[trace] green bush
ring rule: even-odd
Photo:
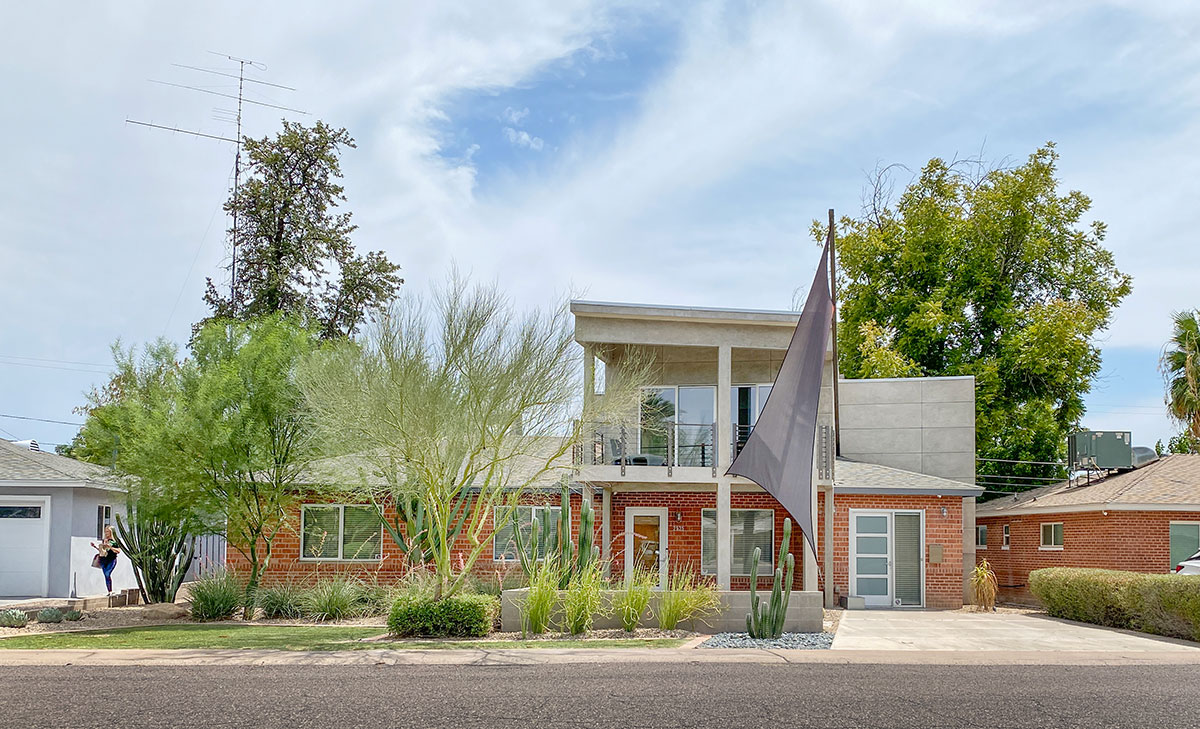
[[[495,596],[476,594],[460,594],[437,600],[418,593],[404,593],[395,601],[388,618],[388,628],[391,635],[406,637],[412,636],[429,637],[481,637],[491,632],[499,611],[500,601]]]
[[[577,635],[585,633],[591,629],[595,617],[603,608],[601,594],[603,589],[607,587],[600,563],[594,560],[579,568],[571,577],[563,601],[563,607],[565,627],[570,634]]]
[[[24,611],[13,609],[0,611],[0,627],[9,628],[22,628],[26,626],[28,622],[28,617]]]
[[[261,587],[256,591],[255,600],[256,605],[262,612],[262,617],[269,619],[298,619],[304,616],[304,589],[292,583],[284,583],[276,585]]]
[[[552,617],[559,600],[559,584],[561,573],[555,555],[549,554],[542,562],[533,564],[525,597],[521,605],[522,621],[522,630],[534,634],[543,634],[550,626]]]
[[[1155,634],[1200,641],[1200,576],[1182,576],[1074,568],[1050,568],[1033,571],[1030,575],[1030,589],[1052,616],[1107,626],[1132,629]]]
[[[1143,576],[1137,573],[1085,568],[1048,568],[1032,571],[1029,580],[1030,590],[1041,602],[1051,616],[1111,627],[1132,628],[1132,585]]]
[[[192,618],[199,621],[228,620],[243,604],[244,588],[232,573],[221,570],[205,576],[193,583],[190,590]]]
[[[64,618],[63,612],[56,608],[46,608],[39,611],[37,615],[38,622],[43,623],[61,623]]]
[[[304,591],[303,606],[305,615],[314,619],[324,621],[335,621],[360,616],[364,611],[366,593],[361,582],[351,577],[337,577],[332,579],[321,581]]]
[[[1142,631],[1160,635],[1200,641],[1200,575],[1183,576],[1173,575],[1144,575],[1135,585],[1133,590],[1137,612],[1136,627]]]
[[[70,622],[74,622],[81,621],[84,616],[83,612],[76,610],[68,610],[63,615],[63,619]]]
[[[630,578],[622,586],[615,596],[612,607],[620,619],[624,628],[628,633],[636,630],[645,615],[650,604],[657,581],[657,576],[640,567],[635,567]]]

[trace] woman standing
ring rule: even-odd
[[[101,543],[92,542],[91,545],[96,549],[98,553],[93,562],[93,566],[97,567],[102,570],[109,595],[112,595],[112,576],[120,550],[113,535],[113,527],[105,526],[103,530],[103,537]]]

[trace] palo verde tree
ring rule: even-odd
[[[279,313],[298,318],[326,339],[354,335],[371,312],[385,307],[404,281],[397,275],[399,268],[378,251],[357,255],[350,239],[355,229],[349,212],[337,212],[338,204],[345,201],[340,163],[341,149],[356,147],[346,129],[335,129],[319,121],[311,127],[284,121],[282,131],[273,138],[244,138],[247,178],[224,205],[235,221],[230,234],[235,253],[229,266],[233,287],[227,294],[208,279],[205,300],[212,309],[211,319],[249,319]]]
[[[1106,230],[1102,222],[1082,223],[1091,201],[1079,191],[1060,192],[1056,172],[1058,154],[1049,143],[1016,168],[981,170],[932,159],[895,200],[888,193],[890,181],[886,172],[875,180],[862,216],[840,220],[838,241],[840,303],[839,352],[841,373],[848,377],[973,375],[976,379],[977,451],[981,458],[1054,462],[1065,456],[1065,436],[1084,413],[1083,398],[1100,368],[1100,355],[1093,338],[1107,327],[1115,307],[1131,290],[1130,277],[1117,269],[1112,254],[1103,245]],[[994,464],[980,466],[980,475],[1000,474],[1005,485],[1012,476],[1053,476],[1051,471]],[[814,235],[823,242],[826,228],[814,223]]]
[[[371,473],[358,486],[383,515],[386,504],[418,502],[423,507],[426,550],[437,576],[435,598],[451,596],[465,585],[473,564],[491,544],[487,536],[508,526],[522,492],[535,482],[553,482],[571,466],[568,457],[579,433],[580,357],[566,306],[519,315],[494,286],[472,285],[455,274],[426,310],[417,299],[404,298],[371,328],[361,343],[339,343],[310,358],[301,369],[300,384],[324,447],[336,453],[356,453],[370,464]],[[622,398],[611,382],[605,396],[608,407],[617,407]],[[456,536],[464,551],[451,560]],[[624,410],[636,412],[631,395]]]
[[[272,315],[249,321],[213,321],[199,330],[192,343],[193,357],[184,364],[182,380],[186,406],[174,420],[173,436],[181,482],[187,484],[189,497],[208,514],[215,515],[224,529],[229,544],[244,556],[249,564],[247,598],[251,598],[271,560],[277,537],[290,527],[299,495],[295,481],[314,455],[295,374],[298,362],[318,346],[313,332],[288,317]],[[247,599],[248,614],[253,601]]]
[[[1166,389],[1165,401],[1169,415],[1181,427],[1182,432],[1170,439],[1170,452],[1195,452],[1200,441],[1200,312],[1185,311],[1174,313],[1172,335],[1162,354],[1160,365],[1165,381]]]
[[[80,409],[88,418],[71,445],[74,457],[108,466],[126,490],[126,517],[117,516],[115,538],[133,565],[142,596],[146,602],[172,602],[195,554],[195,537],[205,530],[202,517],[175,467],[172,422],[178,412],[186,407],[177,348],[162,338],[146,347],[139,358],[134,349],[124,350],[118,343],[113,346],[115,369],[107,384],[90,392],[87,405]]]

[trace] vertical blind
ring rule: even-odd
[[[730,514],[731,560],[731,576],[749,576],[755,547],[759,547],[762,551],[758,566],[758,574],[769,577],[774,571],[773,561],[774,511],[770,509],[732,509]],[[701,530],[701,566],[703,574],[715,574],[717,565],[716,509],[703,509],[702,513]]]
[[[893,567],[894,581],[894,597],[901,606],[919,606],[921,602],[921,572],[923,557],[923,549],[921,544],[920,515],[913,513],[896,513],[893,518],[894,540],[894,560]]]
[[[536,515],[539,522],[539,534],[538,559],[543,559],[547,552],[557,551],[562,507],[540,506],[518,506],[511,520],[502,528],[494,531],[493,540],[493,561],[518,559],[514,534],[514,529],[519,528],[523,540],[527,547],[532,536],[532,519]],[[493,525],[504,518],[504,512],[509,507],[495,507],[493,515]]]

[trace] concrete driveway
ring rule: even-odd
[[[1087,625],[1050,618],[1043,614],[999,613],[975,613],[940,611],[864,610],[843,612],[832,650],[991,651],[1090,651],[1133,652],[1200,651],[1200,644]]]

